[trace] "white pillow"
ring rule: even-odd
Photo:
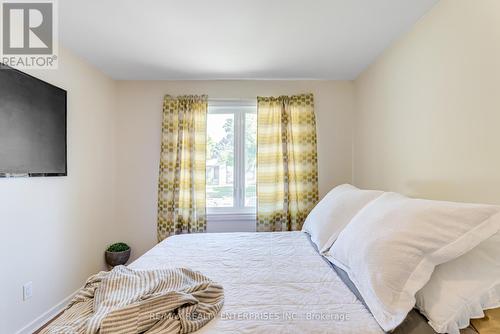
[[[436,332],[442,333],[459,334],[459,329],[468,327],[470,318],[484,318],[483,310],[500,307],[500,231],[467,253],[449,262],[437,266],[429,282],[416,294],[417,307],[427,318]]]
[[[436,265],[449,261],[465,253],[500,230],[500,207],[486,205],[468,204],[411,199],[396,193],[385,193],[360,211],[344,229],[327,254],[332,262],[346,271],[359,291],[375,319],[386,332],[392,330],[400,324],[415,304],[415,295],[428,281]]]
[[[313,209],[309,214],[304,223],[302,230],[310,234],[312,242],[316,245],[319,251],[323,252],[329,249],[341,231],[350,221],[355,215],[360,210],[368,203],[383,193],[382,191],[361,190],[349,184],[345,184],[336,187],[329,192]]]

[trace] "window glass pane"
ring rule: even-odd
[[[257,115],[254,113],[246,113],[245,117],[245,198],[245,207],[256,207],[256,135],[256,131]]]
[[[234,129],[234,114],[208,114],[207,125],[207,144],[206,183],[207,207],[232,207],[234,203]]]

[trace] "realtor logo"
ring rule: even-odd
[[[2,0],[2,22],[1,26],[2,30],[1,36],[2,56],[1,61],[6,65],[18,68],[56,68],[57,64],[56,45],[57,47],[56,22],[55,11],[56,7],[55,0],[33,0],[28,2],[24,2],[13,0]]]

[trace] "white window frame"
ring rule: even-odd
[[[233,207],[207,207],[207,214],[209,219],[220,220],[241,220],[250,219],[254,220],[256,217],[256,207],[245,207],[245,200],[245,122],[247,113],[251,113],[256,114],[257,105],[256,100],[244,99],[209,99],[208,104],[208,114],[234,114],[234,152],[233,203]]]

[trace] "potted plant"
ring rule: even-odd
[[[131,249],[126,243],[120,242],[112,244],[108,247],[105,253],[105,259],[107,264],[112,267],[119,265],[123,265],[129,260]]]

